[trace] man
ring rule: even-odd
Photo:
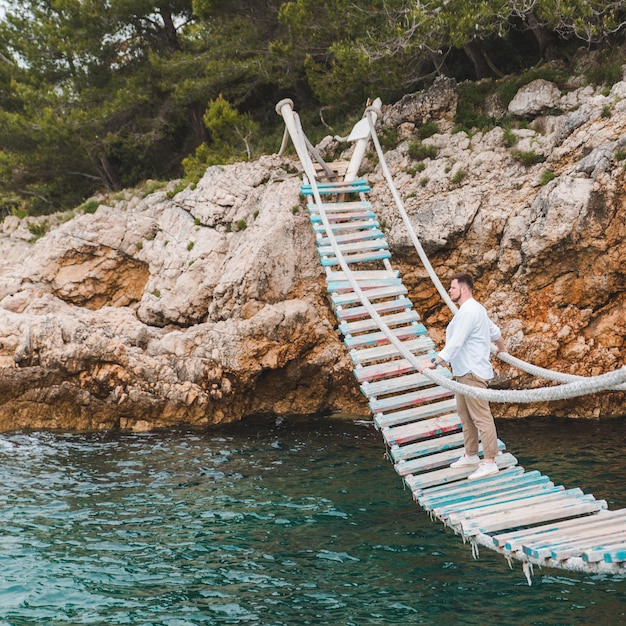
[[[485,308],[473,298],[473,277],[466,273],[457,273],[452,278],[449,290],[450,298],[460,308],[446,329],[446,344],[436,357],[421,365],[420,374],[427,368],[434,368],[440,363],[447,362],[451,364],[455,380],[463,384],[486,389],[488,379],[493,378],[494,374],[490,361],[490,349],[491,341],[495,342],[499,352],[507,352],[499,329],[489,318]],[[494,460],[498,453],[496,428],[488,402],[460,394],[456,394],[457,410],[463,426],[464,442],[464,454],[450,466],[454,468],[479,466],[467,479],[473,480],[497,474],[499,470]],[[479,434],[483,444],[483,462],[478,458]]]

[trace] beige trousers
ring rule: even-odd
[[[469,455],[478,455],[479,437],[483,445],[484,459],[495,459],[498,453],[497,436],[495,424],[488,401],[473,398],[456,393],[457,411],[462,423],[463,429],[465,453]],[[471,373],[454,378],[460,383],[475,387],[487,388],[487,381]]]

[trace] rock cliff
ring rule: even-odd
[[[5,218],[0,229],[0,430],[34,428],[146,430],[177,425],[202,426],[238,420],[249,414],[306,414],[333,411],[367,413],[326,299],[324,280],[299,188],[298,163],[291,157],[265,156],[256,161],[209,168],[199,183],[176,193],[175,182],[150,193],[148,188],[99,198],[96,212],[34,219]],[[453,120],[457,97],[453,82],[440,79],[428,93],[410,95],[381,111],[379,131],[397,130],[398,140],[386,156],[412,221],[442,281],[457,269],[471,270],[477,278],[477,295],[501,327],[513,355],[553,369],[587,376],[623,366],[626,329],[626,81],[615,84],[608,95],[592,87],[561,89],[542,80],[527,86],[511,102],[509,113],[531,121],[516,129],[496,127],[485,133],[454,132]],[[370,198],[387,232],[395,265],[400,269],[417,309],[440,346],[448,316],[408,240],[374,156],[363,166],[373,190]],[[589,417],[624,414],[624,395],[613,392],[550,405],[493,405],[496,415],[563,414]],[[421,143],[431,147],[428,158],[416,157],[412,149],[421,125],[435,121],[439,130]],[[538,384],[499,364],[499,383],[521,386]],[[319,148],[335,158],[341,146],[329,137]],[[33,232],[48,231],[33,243]]]

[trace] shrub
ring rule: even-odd
[[[512,154],[513,158],[525,166],[529,166],[544,162],[546,158],[545,156],[540,154],[533,151],[514,151]]]
[[[422,140],[440,132],[440,130],[436,122],[430,121],[424,124],[418,128],[417,134]]]
[[[543,171],[540,177],[539,183],[543,186],[545,185],[555,178],[556,176],[552,170],[546,170],[544,171]]]
[[[408,153],[411,158],[418,161],[422,161],[427,158],[434,159],[437,155],[437,150],[434,146],[430,145],[425,145],[419,141],[410,142],[409,146]]]
[[[187,245],[187,250],[190,251],[194,248],[195,244],[195,242],[193,241],[189,241]]]
[[[453,177],[452,176],[451,182],[454,184],[460,184],[465,177],[466,175],[465,171],[461,170],[457,170],[457,171]]]
[[[503,139],[504,143],[508,148],[513,146],[518,142],[518,138],[510,127],[508,127],[503,129]]]
[[[236,224],[239,231],[245,230],[247,228],[247,224],[245,220],[243,219],[239,220],[238,220]]]
[[[615,154],[615,160],[619,162],[625,160],[626,158],[626,151],[622,150],[618,150]]]
[[[47,221],[43,221],[38,223],[32,223],[28,224],[28,228],[29,232],[33,235],[31,242],[33,242],[44,236],[49,231],[49,225]]]
[[[100,205],[100,202],[93,200],[89,200],[83,204],[80,208],[84,214],[94,214]]]

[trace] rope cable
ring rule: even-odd
[[[490,401],[499,402],[526,403],[547,400],[570,398],[607,389],[617,384],[626,382],[626,366],[619,370],[603,375],[561,385],[524,390],[507,390],[479,389],[450,380],[433,370],[426,370],[422,374],[437,384],[456,392]],[[305,174],[309,180],[313,197],[332,249],[343,272],[351,287],[370,316],[388,340],[415,369],[419,370],[420,362],[393,333],[375,309],[355,279],[340,249],[323,205],[316,179],[314,167],[308,153],[299,117],[291,108],[291,101],[281,101],[275,109],[288,121],[282,110],[286,103],[289,107],[294,128],[289,130],[293,142],[302,164]],[[418,244],[418,249],[428,261],[414,232],[411,227],[412,236]],[[377,142],[377,149],[381,146]]]
[[[393,179],[387,165],[386,160],[379,141],[372,115],[374,113],[381,115],[381,109],[371,105],[366,108],[366,114],[369,122],[371,134],[386,182],[416,250],[432,282],[452,313],[456,314],[458,307],[452,302],[425,253],[401,200]],[[575,381],[588,380],[593,378],[563,373],[540,367],[513,356],[506,352],[497,353],[494,348],[495,355],[504,362],[533,376],[562,383],[570,383]],[[620,384],[610,389],[617,391],[626,391],[626,384]]]

